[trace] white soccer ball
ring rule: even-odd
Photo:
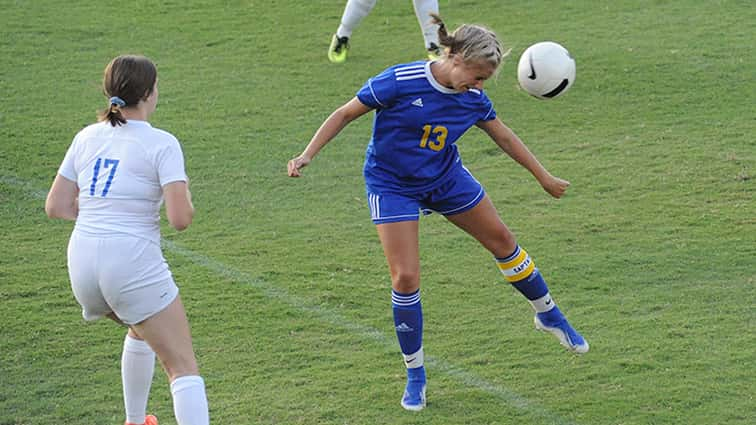
[[[570,55],[567,49],[557,43],[549,41],[543,41],[535,44],[527,48],[521,56],[518,65],[518,80],[521,87],[528,93],[540,99],[548,99],[556,97],[566,92],[575,80],[576,67],[574,59]]]

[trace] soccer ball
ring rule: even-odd
[[[549,41],[543,41],[535,44],[527,48],[521,56],[518,65],[518,80],[521,87],[528,93],[535,97],[542,99],[548,99],[556,97],[567,91],[574,81],[576,70],[575,61],[564,47],[557,43]]]

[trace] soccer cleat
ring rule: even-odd
[[[426,405],[426,384],[425,371],[423,366],[416,368],[407,370],[408,374],[408,381],[401,402],[402,407],[407,410],[416,411],[422,410]]]
[[[441,54],[441,49],[434,43],[430,43],[430,45],[427,49],[427,51],[428,59],[432,61],[435,60],[440,59],[442,52]]]
[[[143,425],[158,425],[158,421],[156,417],[153,415],[148,415],[145,417],[145,421]],[[133,424],[125,421],[125,425],[140,425],[138,424]]]
[[[422,382],[408,382],[401,402],[402,407],[407,410],[414,411],[420,411],[426,406],[426,384]]]
[[[565,346],[569,350],[578,354],[583,354],[589,351],[589,344],[568,322],[556,305],[552,310],[542,313],[536,313],[534,320],[536,329],[551,333],[559,340],[561,345]]]
[[[334,33],[328,52],[328,59],[333,63],[342,63],[346,61],[349,48],[349,37],[339,37]]]

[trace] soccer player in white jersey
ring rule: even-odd
[[[176,420],[179,425],[208,425],[209,419],[204,381],[199,375],[188,323],[178,290],[160,248],[159,210],[164,199],[169,223],[177,230],[184,230],[191,224],[194,212],[180,144],[170,133],[152,127],[147,120],[154,111],[158,100],[157,73],[155,65],[146,57],[126,55],[114,58],[105,68],[102,90],[109,99],[108,107],[100,114],[98,123],[86,127],[76,135],[66,154],[46,200],[45,208],[49,217],[76,221],[68,246],[68,269],[74,296],[82,307],[84,320],[107,317],[128,327],[123,349],[121,366],[126,424],[157,425],[157,418],[145,413],[157,354],[169,378]]]
[[[353,31],[370,12],[376,4],[378,0],[348,0],[342,16],[340,25],[332,38],[328,53],[329,60],[334,63],[342,63],[346,60],[350,45],[349,41]],[[429,59],[433,60],[438,58],[440,54],[438,35],[438,27],[431,17],[431,13],[437,14],[439,10],[438,0],[413,0],[414,10],[423,35],[426,51]]]
[[[438,61],[409,63],[393,66],[367,81],[354,98],[333,112],[320,127],[303,152],[288,162],[288,176],[298,177],[319,151],[349,123],[372,110],[376,110],[371,141],[367,148],[364,170],[369,208],[388,262],[392,283],[392,305],[395,328],[407,370],[407,383],[401,404],[407,410],[421,410],[425,405],[426,376],[423,360],[423,320],[420,297],[420,268],[418,238],[420,213],[437,212],[478,240],[494,256],[497,266],[507,281],[527,299],[535,310],[534,322],[537,329],[552,333],[567,349],[579,354],[586,353],[590,347],[583,337],[572,328],[551,297],[546,282],[531,258],[517,243],[513,234],[503,222],[480,184],[462,164],[455,142],[472,126],[480,127],[508,155],[531,173],[547,193],[556,198],[562,197],[570,183],[549,173],[512,130],[502,123],[483,89],[484,82],[495,74],[505,54],[499,41],[492,31],[477,25],[463,25],[449,35],[439,17],[435,15],[444,56]]]

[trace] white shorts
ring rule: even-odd
[[[177,297],[178,289],[158,244],[147,240],[133,237],[94,237],[73,232],[68,244],[68,267],[73,293],[83,310],[82,314],[85,320],[96,320],[112,312],[125,324],[138,324],[167,307]]]

